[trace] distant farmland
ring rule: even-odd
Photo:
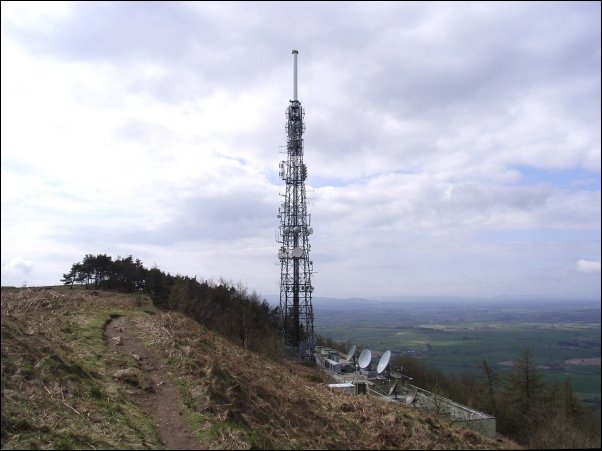
[[[600,318],[600,304],[592,303],[544,302],[524,303],[446,302],[402,302],[398,303],[352,300],[321,303],[315,302],[317,333],[334,339],[372,348],[375,352],[389,349],[394,353],[414,355],[447,372],[458,374],[482,374],[479,365],[484,359],[500,371],[507,371],[511,366],[507,365],[524,349],[531,348],[546,381],[560,381],[569,376],[574,390],[579,393],[600,395],[600,323],[591,321]]]

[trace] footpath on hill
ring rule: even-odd
[[[205,447],[197,441],[187,419],[173,376],[150,349],[145,348],[131,333],[126,318],[121,316],[112,319],[108,324],[105,330],[105,338],[110,346],[111,352],[121,353],[134,359],[151,384],[148,389],[132,387],[132,393],[141,409],[151,418],[157,429],[161,440],[167,449],[180,450],[204,449]],[[126,378],[131,369],[122,369],[115,376]]]
[[[2,290],[2,449],[393,449],[518,449],[516,445],[504,439],[489,440],[472,431],[453,427],[440,418],[418,410],[368,397],[328,390],[322,372],[305,366],[267,359],[237,345],[179,313],[157,311],[148,300],[137,295],[66,289],[62,290]]]

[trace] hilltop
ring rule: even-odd
[[[146,295],[63,289],[43,289],[2,290],[2,449],[73,449],[77,448],[150,449],[214,449],[219,448],[304,449],[485,449],[518,448],[514,443],[504,439],[489,440],[472,431],[460,429],[439,418],[428,416],[408,407],[384,403],[372,398],[332,392],[327,388],[325,376],[316,370],[294,363],[271,360],[237,345],[179,313],[159,311]]]

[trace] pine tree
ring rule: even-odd
[[[479,366],[483,371],[486,379],[487,393],[487,402],[485,403],[487,410],[496,415],[497,409],[496,402],[495,398],[496,398],[499,381],[499,377],[497,373],[495,373],[493,369],[485,359],[484,359]]]
[[[538,371],[531,351],[527,349],[517,359],[511,372],[507,375],[503,395],[505,415],[509,432],[523,443],[529,443],[529,437],[543,421],[545,414],[544,404],[545,400],[544,386],[541,375]]]

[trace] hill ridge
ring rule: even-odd
[[[145,296],[65,290],[20,290],[2,293],[2,448],[89,448],[156,449],[171,445],[162,443],[160,429],[136,400],[136,391],[150,391],[157,382],[146,374],[133,352],[114,352],[102,333],[114,336],[111,319],[119,315],[127,322],[128,334],[147,350],[153,350],[158,361],[171,373],[182,407],[182,416],[203,448],[404,449],[485,449],[518,448],[514,443],[504,439],[489,440],[472,431],[459,429],[440,419],[368,398],[332,392],[325,387],[321,374],[295,364],[269,360],[234,344],[179,313],[158,311]],[[140,350],[141,362],[150,359]]]

